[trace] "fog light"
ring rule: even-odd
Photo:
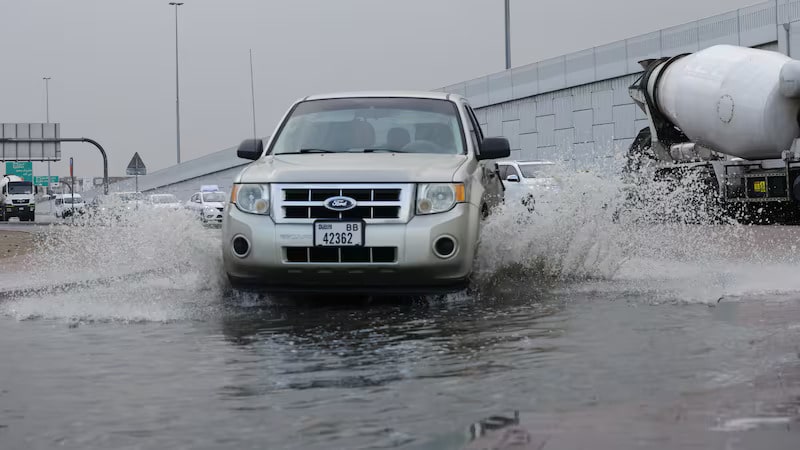
[[[248,240],[243,236],[239,235],[234,238],[232,242],[233,248],[233,253],[238,257],[242,258],[248,255],[250,248],[250,244]]]
[[[444,236],[437,239],[434,244],[434,251],[436,255],[441,258],[447,258],[452,257],[456,250],[456,242],[452,237],[448,236]]]

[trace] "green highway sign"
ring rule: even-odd
[[[18,176],[22,178],[26,181],[33,181],[32,161],[7,161],[6,164],[6,169],[5,174],[10,175],[14,175]]]
[[[51,182],[52,183],[58,183],[59,181],[59,177],[57,176],[51,176],[49,182],[48,181],[48,177],[46,176],[35,176],[34,175],[33,180],[34,185],[39,186],[49,186]]]

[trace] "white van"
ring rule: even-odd
[[[86,213],[86,205],[82,197],[78,194],[57,194],[54,199],[54,213],[57,218],[65,218],[70,216],[74,213],[81,215]]]

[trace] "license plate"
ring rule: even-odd
[[[364,242],[365,227],[363,222],[322,221],[318,221],[314,223],[314,246],[334,247],[363,246]]]

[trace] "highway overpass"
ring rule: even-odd
[[[576,169],[613,170],[640,129],[646,126],[645,117],[628,96],[628,88],[643,70],[637,61],[695,51],[717,44],[731,44],[762,48],[785,53],[790,49],[793,57],[800,55],[800,0],[771,0],[762,3],[684,24],[500,72],[437,89],[466,96],[476,110],[486,135],[501,135],[508,138],[512,147],[512,159],[546,159],[563,161]],[[139,179],[140,190],[172,192],[184,201],[202,184],[216,184],[227,191],[235,174],[248,162],[235,157],[235,146],[218,152],[152,173]],[[133,190],[133,180],[112,185],[111,190]]]

